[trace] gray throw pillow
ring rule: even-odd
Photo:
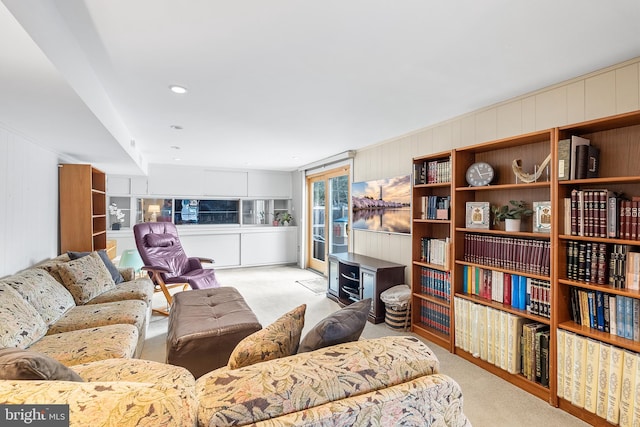
[[[300,343],[298,353],[307,352],[334,345],[358,340],[365,326],[371,307],[371,297],[351,304],[332,314],[322,320],[310,330]]]
[[[105,250],[98,250],[98,254],[107,268],[115,284],[118,284],[124,282],[124,279],[117,267],[113,263],[108,256]],[[68,251],[67,253],[71,260],[79,259],[90,254],[90,252],[78,252]]]
[[[36,352],[15,348],[5,348],[0,350],[0,379],[5,380],[55,380],[83,382],[83,379],[76,373],[56,360],[42,354]]]

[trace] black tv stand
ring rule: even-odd
[[[343,306],[368,298],[372,298],[372,305],[368,320],[373,323],[380,323],[384,321],[385,313],[384,304],[380,299],[380,294],[391,287],[400,284],[404,284],[404,265],[394,263],[354,253],[338,253],[329,255],[329,280],[327,296]]]

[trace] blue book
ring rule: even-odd
[[[524,310],[526,309],[526,303],[527,283],[527,277],[523,276],[519,276],[519,309]]]
[[[519,286],[519,276],[517,275],[512,274],[511,277],[511,306],[515,308],[519,307],[519,292],[518,294]]]
[[[604,326],[605,322],[604,317],[604,294],[600,291],[596,291],[596,326],[599,331],[604,331]]]
[[[469,292],[469,285],[468,281],[469,277],[469,266],[465,265],[464,267],[463,274],[463,293],[468,294]]]
[[[624,325],[625,305],[624,297],[620,295],[616,295],[616,334],[620,337],[624,337],[624,333],[625,329]]]
[[[633,338],[633,299],[629,297],[625,297],[625,303],[624,326],[624,338],[632,340]]]
[[[589,318],[589,324],[592,329],[596,328],[596,323],[595,319],[596,315],[595,294],[595,291],[588,291],[587,296],[588,296]]]

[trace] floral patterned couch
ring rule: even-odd
[[[14,348],[28,349],[44,354],[68,366],[105,359],[138,357],[141,352],[151,312],[151,300],[154,291],[152,282],[148,278],[134,279],[132,268],[118,273],[126,280],[116,285],[106,267],[99,255],[95,252],[73,261],[65,254],[0,280],[0,335],[0,348]]]
[[[258,363],[236,369],[224,367],[204,375],[196,381],[199,426],[238,426],[245,425],[268,426],[438,426],[465,427],[471,425],[462,410],[462,393],[458,384],[448,376],[438,373],[439,363],[432,351],[417,338],[408,336],[394,336],[349,342],[291,356]]]
[[[195,380],[189,371],[184,368],[151,361],[136,359],[108,359],[70,367],[83,381],[41,380],[0,380],[0,404],[69,404],[69,418],[71,427],[134,426],[160,426],[191,427],[195,425],[197,405],[194,389]]]

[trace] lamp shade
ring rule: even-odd
[[[129,249],[122,252],[119,263],[119,268],[133,268],[137,274],[140,272],[142,267],[144,264],[137,250],[135,249]]]

